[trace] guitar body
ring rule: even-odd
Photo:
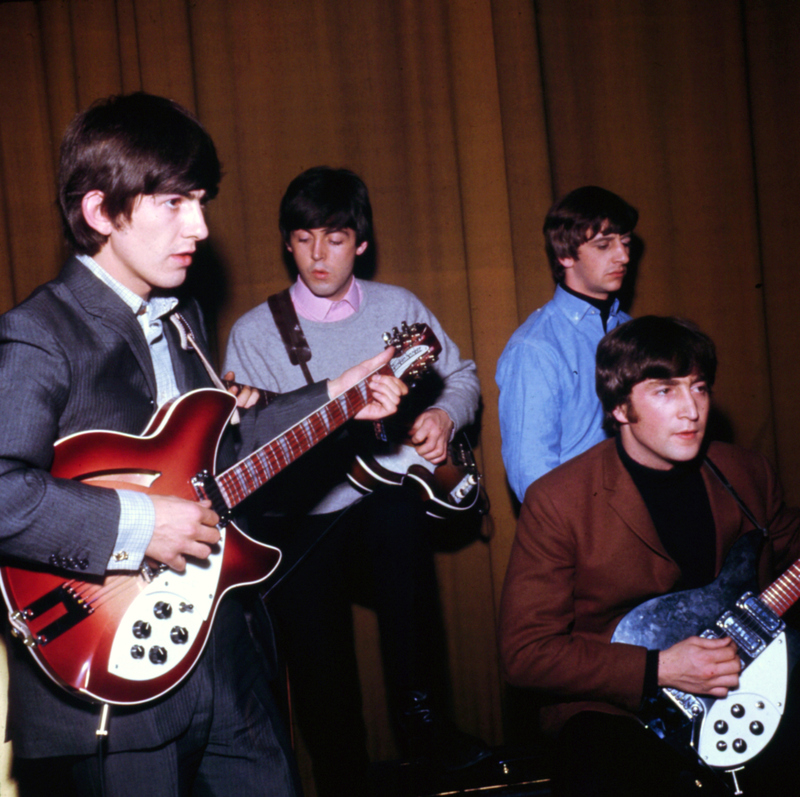
[[[731,550],[717,579],[706,587],[668,594],[643,603],[625,616],[616,628],[611,641],[663,650],[692,635],[717,638],[730,635],[737,644],[743,664],[739,687],[723,699],[688,694],[672,688],[661,688],[658,697],[648,701],[640,715],[645,724],[676,747],[691,751],[710,767],[730,770],[739,767],[763,750],[776,732],[784,710],[790,665],[795,660],[790,651],[790,639],[783,623],[755,597],[757,559],[761,543],[759,532],[753,531],[739,540]]]
[[[449,445],[447,459],[437,466],[418,454],[414,446],[409,443],[375,443],[373,452],[368,455],[358,455],[348,477],[355,488],[364,493],[371,493],[380,485],[398,486],[406,484],[415,487],[426,502],[428,515],[440,519],[470,509],[476,505],[480,496],[480,477],[470,445],[465,435],[458,433]]]
[[[0,585],[9,608],[13,631],[24,640],[37,663],[57,683],[85,699],[121,705],[146,702],[167,693],[189,673],[205,646],[219,602],[231,587],[264,581],[281,560],[278,549],[255,542],[231,523],[221,529],[222,539],[207,561],[189,561],[183,574],[164,569],[79,581],[57,573],[6,566],[0,569]],[[107,488],[119,488],[199,500],[191,478],[205,470],[213,472],[219,440],[236,403],[233,397],[221,391],[207,389],[190,392],[161,409],[142,437],[104,431],[89,431],[68,437],[56,443],[53,475]]]
[[[230,511],[296,459],[349,420],[370,402],[369,375],[225,471],[214,472],[219,442],[235,408],[236,398],[222,390],[200,389],[184,395],[160,408],[142,436],[103,431],[86,431],[56,442],[52,475],[104,488],[120,488],[196,501],[209,497],[220,518],[221,540],[206,560],[189,560],[182,574],[157,563],[144,563],[136,574],[116,573],[84,581],[75,579],[73,570],[59,573],[43,567],[0,566],[0,588],[8,606],[12,633],[23,641],[40,667],[58,685],[87,700],[128,706],[156,699],[175,687],[192,669],[206,645],[220,601],[229,589],[266,580],[280,562],[280,550],[251,539],[229,521]],[[404,325],[385,340],[397,350],[394,358],[380,369],[412,383],[435,359],[442,347],[427,325]]]

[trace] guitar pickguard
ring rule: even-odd
[[[703,699],[707,709],[701,719],[697,737],[697,753],[702,760],[711,767],[729,769],[739,766],[762,751],[777,731],[785,706],[788,677],[786,634],[782,632],[741,674],[739,687],[723,699]]]
[[[222,528],[220,546],[203,562],[194,562],[181,574],[168,569],[157,574],[151,582],[130,604],[119,622],[109,654],[107,671],[111,674],[132,681],[147,681],[167,673],[180,664],[202,632],[203,625],[211,615],[219,582],[226,529]]]
[[[791,641],[783,622],[753,591],[756,585],[756,563],[761,544],[760,532],[753,531],[739,539],[731,550],[717,579],[706,587],[668,594],[645,602],[625,616],[617,627],[610,641],[644,646],[650,649],[664,650],[693,634],[709,638],[731,637],[736,644],[743,667],[738,686],[723,699],[694,695],[669,687],[660,689],[658,698],[647,701],[641,713],[642,720],[660,736],[678,747],[691,748],[707,766],[729,770],[741,766],[764,749],[776,732],[784,710],[789,672],[794,661]]]

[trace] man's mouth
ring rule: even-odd
[[[178,261],[182,265],[187,266],[191,265],[195,250],[180,252],[172,255],[172,257]]]

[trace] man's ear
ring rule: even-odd
[[[81,204],[82,212],[85,220],[88,225],[105,236],[109,236],[115,228],[114,224],[108,217],[103,206],[105,197],[103,192],[94,189],[83,196]]]
[[[365,252],[368,246],[368,241],[363,241],[357,248],[355,254],[357,256],[359,256]]]
[[[621,425],[625,425],[629,423],[628,412],[628,404],[621,404],[614,408],[612,414],[616,421]]]
[[[564,258],[559,258],[558,260],[561,265],[565,268],[572,268],[575,263],[575,259],[568,257]]]

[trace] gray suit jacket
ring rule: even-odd
[[[133,434],[141,433],[155,410],[156,382],[147,343],[135,317],[121,299],[75,259],[68,261],[58,278],[38,289],[30,298],[0,318],[0,504],[0,557],[48,565],[57,562],[81,575],[102,574],[115,545],[120,510],[117,493],[49,476],[55,440],[86,429],[107,429]],[[99,708],[67,694],[50,681],[16,640],[8,640],[10,678],[8,735],[14,742],[15,753],[24,757],[89,754],[95,750]],[[199,692],[210,687],[212,658],[234,669],[241,665],[236,646],[252,646],[241,609],[233,599],[222,602],[207,649],[193,673],[163,699],[139,707],[113,709],[108,751],[153,747],[176,737],[189,725]],[[239,447],[262,444],[328,400],[324,383],[278,399],[260,413],[247,412],[242,427],[248,440]],[[211,385],[209,378],[195,353],[182,351],[171,323],[164,326],[180,392]],[[195,302],[185,302],[179,307],[204,345],[202,317]],[[226,433],[219,458],[230,460],[237,443]]]

